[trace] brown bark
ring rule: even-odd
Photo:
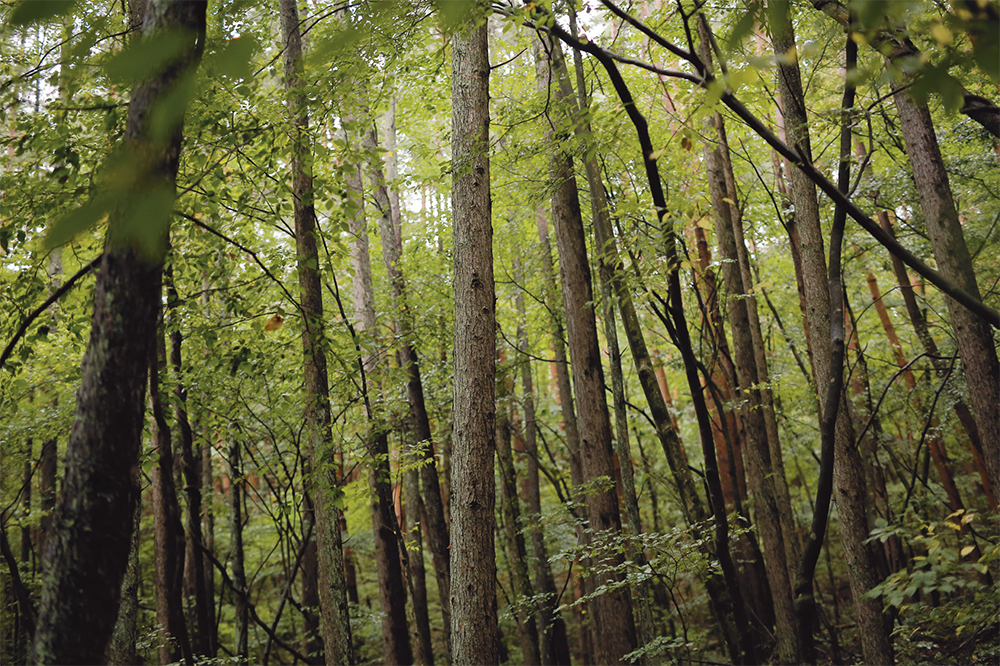
[[[885,622],[879,602],[864,596],[881,580],[877,554],[871,544],[866,544],[868,529],[863,469],[858,451],[854,445],[854,430],[847,409],[837,409],[833,449],[833,485],[838,507],[839,521],[864,657],[870,663],[891,664],[894,660],[889,623]],[[808,323],[807,338],[813,362],[813,375],[817,389],[824,397],[832,379],[831,300],[824,248],[824,235],[821,228],[815,186],[805,172],[798,168],[789,170],[791,197],[795,208],[806,310],[802,310]],[[789,58],[778,65],[778,83],[788,144],[797,148],[807,163],[811,165],[811,152],[803,91],[797,60]],[[795,40],[789,15],[789,4],[781,0],[772,0],[772,37],[775,53],[781,57],[795,50]]]
[[[142,514],[142,504],[141,499],[136,505],[133,526],[133,533],[127,569],[122,583],[121,598],[118,614],[106,656],[108,664],[115,666],[129,666],[139,663],[139,656],[137,652],[137,645],[140,639],[139,624],[139,607],[138,592],[140,579],[139,548],[140,525]]]
[[[206,596],[205,575],[202,555],[201,514],[202,508],[200,462],[195,460],[193,434],[187,414],[187,393],[183,377],[182,350],[182,334],[178,324],[170,331],[170,365],[175,376],[174,393],[174,410],[178,448],[186,498],[184,551],[184,595],[189,599],[194,598],[194,616],[188,624],[192,653],[199,655],[208,655],[210,651],[209,635],[214,618],[209,614]],[[172,310],[176,305],[178,297],[173,280],[172,268],[168,266],[165,273],[168,307]]]
[[[420,518],[424,511],[419,484],[419,471],[415,468],[410,468],[403,472],[404,495],[407,509],[404,513],[404,519],[401,526],[409,556],[412,585],[412,599],[418,646],[414,663],[434,666],[434,657],[428,609],[422,533]],[[409,459],[408,464],[416,464],[416,459]]]
[[[229,443],[229,474],[230,480],[229,497],[230,541],[230,559],[232,570],[231,580],[236,592],[234,596],[235,616],[235,630],[236,642],[232,650],[238,664],[243,665],[248,663],[249,648],[248,643],[249,621],[248,590],[244,566],[243,533],[244,522],[242,510],[245,479],[241,462],[241,444],[236,438]]]
[[[353,664],[354,658],[347,602],[347,581],[339,511],[335,507],[337,473],[330,460],[333,452],[327,364],[324,348],[323,304],[318,249],[308,128],[309,124],[305,96],[299,88],[302,84],[302,46],[296,0],[279,0],[284,51],[284,65],[289,123],[293,129],[291,170],[297,261],[302,319],[303,371],[306,398],[304,432],[309,473],[305,481],[307,495],[315,505],[316,565],[325,660],[330,663]]]
[[[382,641],[384,662],[391,664],[405,664],[413,661],[405,610],[406,594],[396,535],[389,465],[388,439],[382,423],[382,416],[373,405],[369,393],[369,387],[378,385],[381,380],[377,355],[365,352],[360,360],[362,393],[368,422],[367,443],[370,468],[369,481],[376,570],[379,584],[379,599],[382,616]],[[351,235],[351,263],[354,271],[353,296],[357,335],[368,338],[364,346],[370,349],[370,338],[378,338],[363,187],[360,168],[355,168],[347,175],[347,189],[356,211],[349,221]],[[375,144],[374,129],[363,130],[361,148],[373,156],[368,168],[382,220],[380,226],[389,225],[390,207],[380,164],[374,154]],[[354,101],[367,125],[371,122],[365,87],[362,83],[359,98]]]
[[[560,408],[561,418],[569,460],[571,482],[574,488],[582,487],[583,479],[579,453],[580,447],[580,437],[565,346],[565,332],[561,305],[562,301],[553,266],[547,214],[540,204],[536,210],[536,218],[541,248],[545,301],[554,305],[549,307],[553,354],[554,360],[553,366],[557,387],[556,401]],[[584,604],[573,605],[573,613],[578,638],[576,644],[581,662],[590,663],[594,662],[591,638],[589,634],[590,616],[585,610]],[[574,593],[586,589],[587,581],[575,580]],[[577,537],[579,542],[583,542],[583,525],[577,524]],[[579,596],[587,593],[583,591]]]
[[[183,658],[186,663],[194,664],[182,609],[183,574],[185,554],[185,543],[173,472],[174,463],[170,428],[167,424],[160,387],[160,375],[166,375],[166,351],[161,330],[157,332],[156,350],[150,360],[150,405],[153,416],[152,429],[156,458],[151,474],[153,496],[156,606],[156,620],[160,630],[158,650],[159,664],[163,666]]]
[[[974,263],[966,243],[927,104],[917,105],[905,89],[897,89],[894,96],[921,209],[938,267],[943,276],[977,298],[980,294],[974,270]],[[992,488],[1000,487],[1000,383],[1000,364],[989,324],[951,298],[946,298],[949,313],[983,450],[983,455]]]
[[[522,397],[524,444],[524,454],[526,458],[526,473],[523,478],[521,492],[527,504],[527,520],[531,549],[531,565],[534,588],[539,596],[539,656],[541,664],[569,665],[570,659],[565,623],[561,615],[556,609],[557,592],[548,556],[542,524],[536,414],[534,404],[534,385],[529,354],[530,346],[526,329],[526,312],[523,292],[518,291],[514,301],[519,314],[518,329],[518,348],[522,355],[520,366]],[[523,269],[515,258],[515,272],[517,281],[523,284]]]
[[[496,426],[496,450],[500,473],[502,514],[510,564],[510,571],[513,595],[510,602],[517,608],[516,614],[522,662],[526,664],[543,664],[539,649],[539,636],[536,618],[538,608],[534,601],[535,594],[530,580],[527,563],[527,551],[521,525],[521,514],[517,489],[517,481],[511,448],[512,428],[510,417],[511,384],[513,367],[505,361],[502,348],[497,371],[496,394],[497,405]]]
[[[493,464],[495,429],[495,293],[493,267],[489,159],[489,65],[486,21],[477,27],[465,26],[452,37],[452,141],[453,181],[452,186],[455,316],[453,430],[451,505],[451,600],[452,664],[499,664],[494,533],[495,486]]]
[[[604,376],[601,364],[594,313],[592,309],[593,297],[582,219],[571,157],[556,148],[550,160],[550,175],[555,187],[552,198],[552,208],[559,254],[561,283],[573,375],[573,387],[579,414],[581,468],[584,484],[600,484],[588,489],[588,517],[593,541],[619,534],[621,526],[614,483],[610,423],[604,391]],[[596,597],[590,603],[597,638],[594,657],[600,663],[617,663],[636,647],[635,627],[627,590],[620,589]],[[621,554],[606,555],[606,562],[594,562],[613,566],[621,563]],[[612,478],[611,487],[602,487],[601,478]],[[598,580],[598,584],[609,582]]]
[[[764,560],[773,599],[776,624],[776,658],[780,663],[795,664],[800,662],[802,657],[791,586],[789,557],[795,553],[786,551],[786,545],[793,542],[790,523],[791,505],[779,507],[780,497],[777,488],[761,395],[746,295],[749,291],[740,268],[732,216],[731,196],[728,187],[722,153],[728,150],[722,116],[716,112],[706,120],[706,129],[720,138],[717,146],[707,142],[704,147],[704,157],[717,239],[728,300],[726,309],[729,316],[742,417],[747,446],[744,450],[755,504],[755,513],[764,550]],[[704,15],[699,15],[700,48],[698,53],[706,64],[711,63],[708,24]]]

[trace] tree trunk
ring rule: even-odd
[[[610,423],[604,391],[604,378],[598,343],[590,275],[582,218],[573,169],[572,157],[554,148],[549,168],[554,187],[552,205],[560,263],[560,274],[573,376],[573,387],[579,414],[581,468],[584,484],[601,484],[588,490],[588,514],[593,543],[599,544],[600,540],[620,533],[621,525],[615,488]],[[594,598],[590,604],[596,635],[595,658],[598,663],[617,663],[636,648],[635,627],[627,589],[620,588]],[[594,566],[614,566],[622,562],[622,554],[612,553]],[[556,99],[566,99],[563,91],[555,87]],[[611,487],[604,486],[600,479],[611,477]],[[596,584],[603,584],[617,578],[609,574],[608,580],[597,580]],[[555,133],[555,119],[551,123]]]
[[[643,161],[653,201],[666,236],[664,250],[668,264],[674,266],[669,275],[669,317],[665,319],[684,359],[687,378],[695,403],[715,526],[714,551],[723,571],[724,581],[711,575],[706,582],[714,610],[717,614],[732,658],[748,661],[756,660],[749,633],[734,565],[729,552],[728,527],[716,460],[710,419],[704,400],[699,391],[698,364],[694,356],[684,316],[674,232],[666,217],[666,198],[648,131],[647,121],[638,110],[628,88],[614,62],[606,52],[592,50],[606,70],[635,127],[644,157]],[[637,321],[629,324],[628,308],[622,307],[623,320],[640,376],[650,377],[652,381],[643,381],[644,392],[651,405],[658,402],[664,412],[654,419],[661,441],[673,432],[668,426],[669,420],[649,357],[641,336],[632,334],[640,331]],[[576,197],[575,185],[565,186],[566,181],[572,181],[571,160],[566,161],[567,166],[560,179],[560,155],[553,157],[553,179],[568,192],[570,206]],[[571,303],[565,296],[565,277],[571,270],[563,263],[564,293],[568,313],[576,312],[573,306],[582,307],[587,301]],[[688,511],[697,511],[699,506],[696,493],[683,502]],[[675,477],[680,487],[687,469],[679,463],[676,468]],[[679,450],[679,443],[665,447],[668,457]],[[573,327],[570,325],[570,342],[573,349]],[[619,290],[620,306],[625,298]],[[582,412],[584,404],[577,390]],[[579,217],[578,201],[574,212]],[[589,273],[586,288],[589,293]],[[579,356],[571,352],[571,357],[575,359]],[[563,244],[560,236],[561,258]]]
[[[864,543],[868,537],[863,467],[854,442],[854,429],[846,408],[837,409],[833,442],[833,490],[837,501],[839,521],[864,657],[868,663],[891,664],[894,660],[889,623],[885,622],[878,600],[866,598],[866,594],[880,581],[878,558],[871,544]],[[801,260],[807,334],[817,391],[823,400],[832,380],[831,323],[831,299],[824,248],[824,234],[821,228],[815,186],[804,172],[796,168],[789,171]],[[802,83],[797,61],[790,58],[778,66],[778,84],[788,143],[799,150],[808,163],[812,162]],[[795,49],[795,40],[789,13],[789,4],[783,0],[772,0],[772,37],[775,53],[783,57]],[[806,583],[796,583],[797,589],[806,590]],[[816,512],[827,511],[818,502]],[[820,422],[825,408],[821,405]],[[821,532],[815,535],[822,542]]]
[[[396,329],[400,338],[399,357],[407,378],[407,397],[414,437],[421,448],[423,461],[419,473],[423,483],[423,497],[419,503],[420,509],[413,519],[423,521],[435,571],[442,610],[446,648],[450,655],[450,589],[449,538],[429,417],[427,413],[418,353],[414,345],[413,322],[407,299],[404,276],[402,272],[402,234],[398,194],[393,187],[395,167],[395,123],[393,98],[386,144],[389,155],[387,163],[390,185],[387,196],[384,180],[376,176],[376,155],[371,156],[370,163],[377,204],[381,212],[379,225],[382,244],[382,255],[392,287]],[[374,149],[374,137],[370,145]]]
[[[388,439],[381,423],[381,417],[371,403],[368,388],[381,382],[376,354],[366,353],[358,360],[362,371],[362,395],[366,408],[368,425],[367,442],[371,468],[369,480],[376,569],[379,585],[379,597],[382,614],[383,654],[386,664],[405,664],[413,661],[405,610],[406,595],[397,544],[389,465]],[[351,244],[351,262],[354,274],[353,289],[355,317],[359,324],[356,328],[357,335],[377,338],[376,321],[364,197],[360,167],[351,170],[347,177],[347,189],[357,211],[350,220]],[[372,182],[383,219],[380,226],[387,224],[390,208],[380,164],[370,166]],[[356,101],[365,125],[371,122],[364,84],[360,84],[360,99]],[[372,129],[363,130],[362,149],[374,156],[373,163],[379,159],[374,155],[375,145]],[[370,342],[366,340],[365,347],[370,348]]]
[[[542,525],[539,468],[539,455],[537,441],[537,423],[534,402],[534,386],[529,354],[530,347],[526,329],[526,312],[523,291],[518,291],[515,297],[515,304],[519,314],[518,331],[518,348],[522,355],[520,362],[524,432],[524,451],[526,458],[526,471],[521,492],[526,500],[528,513],[527,520],[532,553],[532,576],[536,593],[541,597],[539,601],[540,636],[539,640],[540,664],[569,665],[570,656],[565,623],[556,607],[558,595],[549,561]],[[515,272],[518,282],[523,284],[523,271],[520,263],[515,261]]]
[[[163,248],[169,227],[170,209],[169,203],[143,226],[149,251],[141,251],[126,221],[135,214],[135,200],[157,191],[172,201],[182,138],[180,118],[165,142],[153,144],[149,139],[147,122],[160,95],[197,63],[203,46],[206,2],[152,1],[144,29],[146,34],[173,29],[188,33],[186,49],[158,75],[135,86],[131,99],[125,143],[143,154],[136,196],[110,213],[105,249],[95,287],[91,340],[83,361],[74,425],[67,445],[65,478],[53,521],[53,533],[44,553],[42,599],[32,658],[37,663],[98,663],[103,659],[117,614],[121,587],[131,545],[133,511],[138,498],[137,463],[142,431],[148,366],[159,307]]]
[[[420,495],[419,480],[419,471],[415,468],[409,468],[403,474],[404,494],[407,511],[406,515],[412,522],[412,528],[406,522],[401,526],[409,556],[414,616],[419,646],[416,663],[434,666],[434,656],[428,610],[422,534],[420,518],[424,513],[423,502]],[[418,461],[411,459],[406,463],[413,466]]]
[[[977,298],[981,295],[975,276],[973,259],[967,247],[928,107],[916,104],[905,89],[897,89],[894,98],[920,204],[937,265],[943,276]],[[971,402],[983,448],[983,454],[992,487],[1000,488],[1000,390],[1000,365],[990,325],[950,297],[946,299]]]
[[[248,650],[249,608],[247,604],[249,593],[244,569],[243,526],[242,510],[245,481],[241,463],[241,444],[235,437],[229,445],[230,506],[230,551],[229,558],[232,570],[232,583],[238,592],[234,593],[235,615],[235,629],[236,643],[232,652],[239,665],[248,664],[249,648]]]
[[[304,433],[306,441],[306,456],[310,473],[306,479],[306,492],[315,506],[316,557],[319,587],[319,601],[325,658],[328,663],[353,664],[354,658],[347,602],[347,585],[339,512],[335,507],[337,476],[330,460],[333,446],[326,357],[325,353],[322,291],[319,262],[307,114],[305,94],[299,89],[302,84],[302,46],[296,0],[279,0],[284,51],[284,65],[289,123],[294,129],[291,169],[297,260],[302,318],[303,372],[306,397]]]
[[[156,619],[161,633],[158,649],[159,663],[163,666],[183,658],[186,663],[194,664],[183,614],[182,601],[185,543],[175,484],[171,432],[167,423],[160,387],[161,376],[166,374],[166,350],[161,329],[157,333],[156,350],[150,360],[150,406],[153,417],[152,430],[157,459],[151,472],[154,513]]]
[[[174,398],[175,423],[178,430],[178,445],[186,495],[184,573],[184,594],[189,599],[194,596],[195,620],[189,624],[193,654],[205,656],[210,652],[209,634],[214,618],[209,614],[206,596],[205,575],[202,556],[201,511],[202,511],[200,461],[195,461],[193,435],[187,412],[187,393],[183,377],[182,356],[182,335],[178,324],[170,333],[170,364],[175,375]],[[173,269],[168,265],[165,270],[168,307],[171,311],[177,305],[178,297],[173,280]]]
[[[781,518],[791,514],[790,506],[779,508],[779,499],[762,405],[747,300],[744,296],[750,290],[744,284],[738,258],[730,200],[722,155],[724,128],[722,114],[716,113],[706,119],[706,130],[720,139],[720,145],[704,144],[704,157],[717,239],[728,300],[727,307],[730,322],[742,417],[747,446],[744,450],[754,499],[755,513],[764,550],[764,560],[773,600],[776,625],[776,658],[780,663],[796,664],[802,661],[786,549],[786,543],[793,540],[786,532],[791,526]],[[703,14],[698,18],[700,39],[699,54],[706,66],[711,64],[708,22]]]
[[[495,429],[495,292],[493,270],[489,158],[489,62],[485,19],[478,27],[465,26],[452,37],[452,86],[453,232],[455,316],[452,479],[451,496],[451,598],[452,664],[499,664],[494,535],[495,486],[493,464]]]
[[[521,515],[511,443],[510,403],[513,366],[504,362],[502,347],[498,353],[501,366],[497,369],[496,396],[497,404],[496,427],[496,451],[500,474],[502,512],[510,566],[512,594],[511,603],[515,607],[522,662],[526,664],[543,664],[539,650],[539,638],[536,618],[538,609],[528,572],[526,547],[521,526]]]
[[[107,651],[107,663],[113,666],[129,666],[140,663],[137,651],[137,645],[140,638],[138,621],[139,617],[138,591],[140,578],[139,553],[139,541],[142,512],[142,504],[141,499],[136,505],[133,527],[132,543],[126,573],[123,580],[118,615]]]

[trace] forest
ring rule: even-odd
[[[995,664],[1000,658],[1000,106],[1000,2],[984,0],[0,0],[0,662],[7,664]]]

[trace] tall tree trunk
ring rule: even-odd
[[[414,342],[412,314],[408,306],[404,276],[402,272],[402,233],[398,193],[394,187],[396,165],[395,152],[395,98],[393,98],[386,140],[389,186],[387,195],[384,180],[377,176],[376,164],[377,156],[372,155],[370,161],[373,185],[376,191],[376,202],[381,212],[379,224],[382,246],[382,255],[392,287],[396,329],[400,337],[399,358],[407,378],[407,395],[413,434],[421,450],[422,463],[419,474],[423,482],[423,496],[420,502],[413,505],[421,507],[413,519],[423,521],[435,571],[442,610],[446,648],[450,655],[450,587],[449,538],[433,441],[424,395],[419,357]],[[374,137],[370,141],[374,149]]]
[[[499,366],[497,370],[496,395],[497,405],[495,445],[500,474],[502,512],[510,566],[512,594],[511,603],[517,609],[516,614],[522,662],[526,664],[542,664],[539,649],[539,638],[536,617],[538,613],[527,565],[527,551],[521,525],[521,515],[511,443],[510,403],[512,396],[511,384],[513,367],[505,362],[502,347],[499,351]]]
[[[315,506],[316,557],[319,587],[319,601],[325,658],[328,663],[353,664],[354,658],[347,601],[347,586],[339,511],[335,507],[336,481],[337,475],[330,460],[333,446],[326,357],[325,353],[323,308],[311,163],[311,151],[305,94],[302,90],[302,45],[296,0],[279,0],[284,51],[284,66],[289,122],[294,129],[291,168],[297,261],[302,319],[303,370],[306,398],[304,430],[309,473],[306,479],[306,491]]]
[[[599,483],[603,477],[614,477],[610,422],[604,391],[604,378],[598,343],[590,275],[582,218],[571,156],[554,147],[548,171],[554,184],[552,204],[560,262],[560,274],[573,376],[573,387],[579,414],[579,425],[581,441],[580,458],[584,484]],[[628,590],[620,588],[596,597],[590,603],[596,633],[595,658],[599,663],[617,663],[636,648],[635,627]],[[595,488],[588,492],[588,517],[592,533],[590,540],[600,543],[600,539],[617,534],[622,530],[613,482],[610,488]],[[606,555],[596,566],[614,566],[622,562],[621,554]],[[558,100],[566,99],[565,93],[556,86],[555,95]],[[604,584],[617,578],[608,574],[608,580],[598,580],[596,584]],[[556,130],[556,119],[551,119],[551,138]]]
[[[423,502],[420,494],[419,473],[414,466],[403,472],[403,490],[407,510],[406,515],[412,523],[412,528],[405,520],[401,527],[409,556],[413,606],[418,646],[416,663],[434,665],[434,656],[428,609],[422,533],[420,518],[424,513]],[[407,464],[412,466],[418,462],[414,459],[408,459]]]
[[[975,275],[973,259],[967,247],[928,107],[914,102],[905,88],[897,88],[894,97],[921,208],[938,268],[945,277],[979,299],[980,293]],[[1000,385],[997,380],[1000,370],[993,334],[989,324],[951,298],[946,299],[979,435],[983,445],[983,455],[993,489],[1000,487]]]
[[[167,423],[159,381],[166,373],[166,350],[161,329],[157,333],[157,345],[150,359],[150,405],[153,418],[152,428],[156,457],[151,474],[154,512],[156,619],[161,631],[158,653],[159,663],[163,666],[183,658],[186,663],[193,664],[182,606],[183,575],[185,551],[184,537],[173,472],[174,463],[170,428]]]
[[[865,503],[864,475],[859,453],[854,445],[854,429],[846,408],[837,409],[832,455],[833,459],[832,484],[838,507],[838,514],[864,658],[869,663],[892,664],[894,659],[889,623],[884,620],[879,601],[865,596],[880,580],[878,556],[871,544],[865,543],[869,531]],[[815,186],[804,172],[797,168],[788,170],[801,256],[807,334],[817,390],[823,398],[833,379],[831,333],[831,297]],[[785,56],[795,50],[795,39],[789,14],[790,6],[785,0],[771,0],[772,36],[775,53],[784,60],[778,65],[778,84],[788,143],[798,149],[808,162],[812,160],[802,84],[797,60]],[[807,556],[814,562],[826,528],[816,531],[815,522],[808,541],[820,541],[815,545],[807,545],[796,584],[797,597],[811,599],[811,575],[805,581],[801,575]],[[824,517],[829,505],[817,502],[816,512]],[[821,405],[821,423],[828,407]]]
[[[202,562],[205,572],[205,587],[206,607],[210,621],[208,629],[208,643],[209,651],[206,656],[214,658],[218,650],[217,627],[215,623],[215,568],[210,559],[215,553],[213,496],[215,487],[212,460],[212,449],[209,430],[205,429],[204,434],[204,441],[201,447],[200,454],[201,477],[203,486],[207,491],[203,498],[203,506],[202,527],[204,539],[204,550],[201,556]]]
[[[371,468],[369,480],[376,569],[379,585],[379,597],[382,614],[383,654],[386,664],[402,664],[413,662],[405,611],[406,595],[396,536],[389,465],[388,439],[380,415],[373,406],[368,391],[370,386],[378,385],[381,381],[376,354],[366,353],[359,361],[362,372],[362,391],[368,424],[367,440]],[[359,324],[356,328],[358,336],[377,337],[377,332],[365,206],[361,170],[358,166],[347,175],[347,189],[357,211],[350,220],[351,244],[351,262],[354,274],[353,290],[355,317]],[[389,218],[390,208],[380,164],[370,166],[372,181],[382,218]],[[360,99],[356,101],[362,116],[362,127],[371,122],[364,84],[360,84]],[[373,130],[364,129],[361,147],[377,160]]]
[[[620,464],[621,489],[632,539],[637,539],[642,532],[629,441],[621,357],[616,328],[614,306],[616,298],[614,284],[614,271],[618,269],[617,252],[605,253],[608,244],[613,242],[609,207],[597,160],[591,129],[586,118],[589,108],[581,55],[574,50],[578,105],[574,104],[577,136],[581,140],[590,196],[602,296],[603,320],[608,347],[616,434],[612,442]],[[644,580],[634,586],[636,611],[637,647],[646,646],[654,637],[649,600],[649,586]],[[551,73],[559,78],[560,94],[571,96],[567,67],[558,42],[552,41],[553,52],[549,59]],[[640,568],[646,564],[645,555],[640,545],[637,551],[635,541],[626,548],[626,555]],[[575,10],[570,19],[575,23]]]
[[[393,310],[396,314],[396,330],[401,340],[398,352],[399,363],[407,375],[407,398],[410,409],[410,426],[407,430],[411,436],[417,433],[418,441],[426,443],[419,458],[407,460],[410,466],[422,459],[421,469],[409,468],[403,474],[403,490],[413,528],[402,527],[410,557],[410,568],[416,635],[419,642],[418,661],[430,665],[435,663],[429,623],[423,548],[423,523],[427,524],[425,503],[420,493],[420,475],[426,468],[425,485],[432,489],[428,493],[435,504],[435,523],[438,547],[432,556],[436,571],[442,571],[438,581],[444,624],[446,652],[450,650],[450,613],[448,609],[448,545],[436,465],[418,360],[412,337],[412,323],[406,303],[405,283],[402,271],[402,224],[398,190],[396,186],[397,173],[396,124],[395,120],[396,98],[394,93],[390,100],[390,108],[386,116],[386,175],[388,182],[388,216],[384,210],[378,219],[382,246],[382,255],[392,286]]]
[[[235,614],[235,627],[236,643],[232,652],[238,664],[243,665],[248,663],[249,650],[248,646],[249,608],[247,604],[249,596],[244,565],[243,532],[243,517],[242,513],[245,479],[241,462],[241,444],[235,437],[230,443],[228,454],[229,458],[230,494],[229,500],[230,526],[230,550],[229,559],[232,569],[232,582],[238,592],[234,592]]]
[[[185,597],[194,597],[195,613],[194,621],[189,624],[193,654],[205,656],[210,652],[209,627],[215,619],[209,614],[206,596],[205,575],[202,554],[203,540],[201,532],[201,514],[202,510],[200,460],[195,461],[193,435],[187,412],[187,393],[183,378],[182,355],[182,334],[178,324],[170,333],[170,365],[175,376],[174,395],[174,409],[181,468],[185,485],[186,503],[185,521],[184,586]],[[172,266],[167,265],[165,272],[168,308],[172,310],[177,305],[178,295],[173,280]]]
[[[706,121],[706,130],[720,139],[719,145],[704,144],[704,157],[717,239],[728,300],[727,309],[730,322],[743,424],[748,446],[744,449],[754,498],[755,513],[764,550],[764,559],[773,600],[776,624],[777,659],[780,663],[797,664],[802,660],[785,544],[793,538],[784,532],[791,527],[782,517],[791,515],[790,505],[779,509],[779,499],[762,405],[747,301],[743,296],[750,290],[744,284],[738,258],[730,200],[722,154],[724,127],[721,114],[715,112]],[[711,66],[710,36],[707,19],[699,14],[699,54],[705,64]]]
[[[495,487],[493,461],[495,430],[495,293],[493,267],[489,159],[489,65],[486,20],[477,27],[463,26],[452,38],[452,83],[453,235],[455,313],[453,430],[451,508],[451,610],[452,664],[499,664],[494,536]]]
[[[666,197],[657,167],[645,117],[639,112],[628,88],[614,62],[605,51],[591,48],[589,52],[596,56],[611,78],[614,87],[634,125],[644,156],[643,161],[653,201],[667,238],[663,248],[669,265],[675,266],[669,276],[669,321],[670,332],[681,352],[697,415],[715,528],[714,542],[715,552],[723,571],[724,582],[716,576],[710,576],[706,584],[733,660],[741,659],[750,662],[756,660],[734,565],[729,552],[728,524],[722,496],[710,419],[703,397],[699,391],[698,364],[694,356],[686,323],[677,268],[676,242],[673,229],[666,217]],[[651,375],[651,382],[642,381],[644,392],[651,405],[663,402],[647,350],[638,348],[641,336],[632,334],[640,330],[636,321],[634,330],[630,327],[627,309],[621,308],[626,331],[640,375]],[[662,417],[653,417],[662,441],[671,435],[669,416],[664,407]],[[680,487],[688,468],[675,460],[670,464]],[[692,487],[692,496],[683,502],[688,511],[696,512],[701,505]],[[665,447],[669,461],[679,448],[678,444]],[[564,184],[567,178],[554,177],[557,183]],[[575,186],[572,186],[570,202],[575,198]],[[623,299],[622,290],[618,290],[620,305]],[[567,298],[567,313],[573,311]],[[569,270],[564,266],[563,277]],[[676,432],[671,436],[676,443]],[[574,303],[578,308],[584,303]]]
[[[103,659],[117,614],[121,587],[131,545],[133,511],[138,498],[137,464],[143,424],[147,375],[161,295],[162,255],[171,217],[168,203],[142,227],[153,241],[151,254],[140,251],[126,222],[135,212],[136,199],[158,192],[172,201],[182,138],[181,117],[162,142],[151,142],[147,124],[152,109],[164,91],[197,64],[203,46],[206,5],[203,1],[152,0],[144,27],[145,34],[176,29],[187,35],[185,48],[162,72],[135,86],[131,99],[125,143],[143,154],[136,191],[141,193],[110,213],[104,254],[96,282],[91,337],[83,362],[74,423],[67,447],[65,476],[53,523],[53,535],[45,549],[42,599],[32,658],[37,663],[98,663]]]
[[[532,556],[532,575],[535,591],[541,597],[538,603],[540,620],[539,655],[541,664],[570,665],[570,656],[565,623],[556,607],[557,592],[548,556],[542,524],[536,414],[534,403],[534,385],[530,360],[530,347],[526,329],[526,312],[523,291],[518,291],[515,297],[515,304],[519,314],[518,329],[518,348],[522,355],[520,362],[524,432],[524,451],[526,458],[526,472],[522,485],[522,494],[526,499]],[[518,282],[523,284],[523,268],[515,258],[515,272]]]

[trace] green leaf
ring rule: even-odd
[[[94,227],[105,217],[113,204],[113,199],[105,195],[95,198],[63,216],[53,223],[45,239],[45,248],[53,248],[66,244],[77,236]]]
[[[22,0],[12,11],[7,23],[12,26],[20,26],[43,21],[47,21],[71,12],[76,0]]]
[[[473,0],[431,0],[438,13],[442,25],[447,29],[453,29],[467,23],[471,18],[477,3]]]
[[[234,79],[243,79],[250,76],[253,53],[258,49],[258,43],[252,38],[243,36],[229,41],[216,54],[214,59],[217,70],[221,75]]]
[[[113,82],[120,84],[129,84],[146,79],[161,71],[174,61],[190,46],[193,36],[189,31],[169,30],[143,39],[134,45],[130,46],[109,60],[105,66],[106,73]]]

